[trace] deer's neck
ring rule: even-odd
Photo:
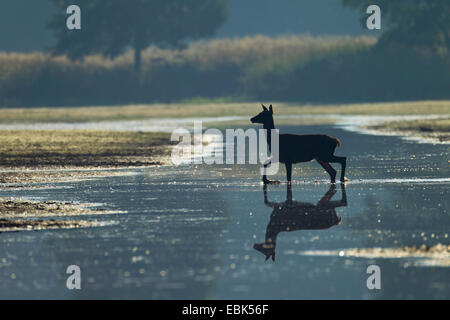
[[[271,130],[275,128],[273,119],[271,119],[271,121],[264,123],[263,128],[266,129],[266,136],[267,144],[270,152],[271,150]]]

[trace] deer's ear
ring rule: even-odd
[[[263,109],[263,110],[268,111],[268,110],[262,103],[261,105]]]
[[[273,114],[273,109],[271,104],[269,107],[269,111]]]

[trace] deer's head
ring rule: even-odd
[[[273,112],[272,105],[269,106],[269,109],[268,109],[262,104],[263,111],[261,112],[249,120],[253,123],[267,124],[273,122]]]

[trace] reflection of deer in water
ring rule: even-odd
[[[272,257],[273,262],[275,258],[276,240],[279,233],[286,231],[309,230],[327,229],[332,227],[341,223],[341,217],[337,216],[335,208],[343,206],[347,206],[347,202],[345,189],[345,185],[341,183],[342,195],[341,201],[330,201],[336,191],[335,185],[331,185],[329,189],[319,202],[315,205],[308,203],[293,201],[291,185],[287,185],[287,198],[285,202],[280,203],[270,202],[267,197],[267,185],[264,186],[264,201],[266,205],[273,208],[267,228],[265,238],[265,243],[254,244],[254,248],[262,253],[266,256],[265,261]]]

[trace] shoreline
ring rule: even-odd
[[[401,138],[419,143],[444,144],[450,144],[450,115],[444,114],[429,114],[427,115],[404,115],[400,116],[396,115],[373,115],[369,116],[355,115],[350,116],[334,115],[336,121],[336,125],[346,130],[363,134],[375,135],[396,136]]]
[[[442,132],[438,131],[434,132],[422,132],[419,130],[394,130],[387,128],[380,128],[366,127],[366,132],[370,134],[376,135],[397,136],[403,139],[416,142],[417,143],[443,144],[450,144],[450,132]]]
[[[431,142],[447,144],[450,143],[450,117],[443,117],[439,118],[426,120],[422,119],[406,121],[393,121],[385,122],[375,125],[367,127],[369,129],[390,134],[403,136],[407,138],[416,139],[418,138],[433,141]]]
[[[156,167],[170,163],[170,141],[167,133],[141,132],[121,132],[77,130],[67,131],[38,131],[40,134],[36,136],[36,131],[23,130],[0,131],[11,136],[2,139],[20,142],[17,149],[6,148],[0,149],[4,155],[10,155],[9,161],[3,157],[2,162],[10,165],[0,167],[0,191],[45,188],[58,188],[57,183],[69,182],[106,177],[136,174],[136,169]],[[55,229],[96,227],[110,225],[109,221],[85,220],[58,220],[62,217],[90,216],[102,214],[101,210],[95,210],[75,204],[52,201],[30,201],[15,197],[0,197],[0,232],[44,230]],[[348,130],[362,133],[366,130],[374,131],[378,134],[393,134],[385,131],[391,122],[384,120],[376,124],[367,125],[367,118],[374,121],[374,116],[363,117],[366,121],[349,121],[358,125],[350,125],[342,119],[348,120],[352,117],[335,117],[334,124]],[[34,166],[29,166],[26,158],[22,157],[23,153],[34,158]],[[49,156],[42,159],[36,158],[35,150],[39,151],[37,156]],[[76,149],[70,149],[67,144],[76,145]],[[90,161],[84,161],[86,156],[91,157]],[[327,115],[327,121],[335,115]],[[28,138],[33,139],[33,143],[29,144]],[[102,149],[104,145],[108,146],[107,150]],[[405,138],[404,131],[399,134]],[[25,142],[19,138],[27,138]],[[436,119],[447,118],[440,116]],[[109,136],[115,137],[108,140]],[[70,160],[68,165],[66,159]],[[82,143],[77,145],[77,141]]]
[[[111,211],[100,208],[96,204],[67,202],[57,201],[35,201],[25,200],[19,197],[7,197],[9,198],[0,197],[0,232],[31,231],[55,229],[68,229],[107,226],[117,223],[113,220],[105,221],[99,221],[90,217],[94,216],[120,214],[125,212],[115,211]]]
[[[38,187],[34,184],[41,184],[58,183],[71,182],[104,177],[131,175],[136,173],[132,169],[160,166],[158,165],[145,165],[147,166],[109,167],[74,168],[52,167],[30,169],[28,168],[24,169],[19,167],[14,169],[0,170],[0,190],[9,190],[13,188],[25,188],[29,189]]]
[[[20,184],[61,182],[114,175],[122,175],[136,168],[151,167],[170,164],[171,143],[168,132],[116,131],[107,131],[101,130],[0,130],[0,188],[3,189],[9,185],[20,188]],[[396,136],[419,143],[450,144],[450,115],[393,115],[389,116],[379,115],[351,115],[329,114],[327,115],[310,115],[300,119],[298,115],[280,115],[279,124],[284,125],[334,125],[347,130],[364,134]],[[244,120],[222,121],[211,118],[206,128],[214,124],[219,127],[226,125],[233,127],[244,124]],[[13,149],[7,146],[13,144],[17,147]],[[424,131],[425,122],[427,126]],[[129,171],[124,173],[119,171]]]
[[[58,188],[57,183],[70,182],[105,177],[135,174],[133,168],[152,167],[169,163],[170,159],[170,142],[168,134],[162,133],[116,132],[105,132],[81,130],[63,131],[46,131],[14,130],[12,131],[0,131],[0,191],[8,191],[28,189],[51,188]],[[111,225],[114,221],[79,218],[83,216],[94,216],[117,213],[95,208],[95,204],[84,204],[68,203],[57,201],[33,201],[25,200],[19,197],[0,197],[0,232],[84,228]]]
[[[48,131],[42,130],[38,131],[26,130],[12,130],[8,131],[0,131],[0,185],[7,183],[17,183],[50,182],[87,177],[111,175],[111,169],[128,169],[138,167],[163,165],[169,163],[171,150],[170,136],[166,133],[140,132],[119,132],[76,130],[54,130]]]
[[[163,104],[144,104],[109,106],[75,107],[35,108],[0,108],[2,115],[0,119],[0,124],[9,124],[20,123],[24,124],[43,123],[83,123],[121,121],[132,121],[146,119],[165,119],[170,120],[205,117],[237,117],[241,116],[249,118],[261,109],[260,102],[273,103],[276,115],[330,115],[334,114],[345,115],[425,115],[433,114],[450,115],[450,100],[425,100],[423,101],[389,102],[369,103],[349,103],[325,104],[291,103],[272,101],[263,101],[232,103],[184,104],[179,103]]]

